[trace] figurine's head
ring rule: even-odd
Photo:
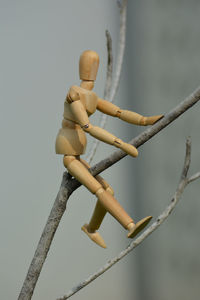
[[[79,62],[79,69],[80,79],[84,81],[95,81],[98,70],[99,62],[99,58],[98,54],[94,51],[90,50],[86,50],[81,54]]]

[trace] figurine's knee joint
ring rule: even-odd
[[[106,179],[104,179],[99,175],[98,175],[95,177],[102,186],[104,189],[105,190],[111,194],[112,195],[114,195],[114,192],[112,188],[105,180]]]
[[[97,196],[98,191],[102,189],[103,191],[103,189],[100,183],[93,177],[94,179],[95,180],[90,182],[89,180],[84,184],[92,194],[95,194]]]
[[[111,186],[108,186],[106,189],[106,191],[112,195],[113,197],[114,195],[114,191]]]
[[[101,185],[100,188],[99,186],[95,192],[95,194],[99,199],[100,194],[101,194],[105,191]]]

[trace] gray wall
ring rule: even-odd
[[[129,93],[128,99],[132,98],[132,104],[128,104],[131,109],[135,109],[144,114],[151,114],[169,111],[188,95],[200,84],[200,60],[199,53],[200,45],[199,41],[200,33],[199,21],[200,5],[199,1],[129,1],[128,20],[128,37],[126,63],[128,77],[127,86]],[[138,299],[197,299],[199,294],[200,266],[199,252],[200,244],[199,235],[200,231],[199,210],[199,181],[187,188],[181,202],[165,224],[146,241],[144,245],[139,248],[136,253],[139,273],[138,278],[140,286]],[[137,200],[134,204],[135,209],[141,215],[150,213],[154,216],[158,215],[167,204],[176,189],[183,163],[186,137],[190,135],[192,139],[192,155],[191,174],[200,169],[199,157],[199,148],[200,144],[199,135],[199,104],[192,109],[142,147],[135,166],[137,174],[136,185]],[[134,90],[134,97],[130,96]]]
[[[37,243],[59,187],[63,171],[62,158],[54,154],[54,141],[61,122],[64,98],[70,84],[79,84],[78,71],[78,57],[84,49],[95,49],[100,55],[101,63],[95,90],[101,97],[104,89],[106,62],[105,29],[109,29],[113,38],[114,57],[115,58],[119,26],[119,16],[116,1],[85,1],[10,1],[0,0],[1,62],[1,115],[0,119],[1,141],[1,194],[0,233],[1,237],[0,274],[0,295],[2,299],[15,299],[19,292]],[[199,21],[200,3],[196,1],[129,1],[127,43],[121,85],[116,101],[117,105],[147,115],[165,113],[175,106],[199,85],[200,78],[199,39]],[[200,263],[199,254],[200,243],[199,236],[199,185],[197,181],[187,188],[180,204],[164,225],[132,253],[99,279],[76,295],[73,299],[137,299],[196,299],[199,294]],[[185,148],[185,138],[191,134],[193,145],[191,173],[200,170],[199,157],[199,104],[139,149],[138,159],[127,157],[111,168],[103,173],[113,187],[117,198],[135,219],[151,214],[156,217],[166,206],[175,190],[181,171]],[[65,215],[57,232],[34,294],[33,299],[54,299],[68,290],[96,270],[128,244],[124,230],[109,215],[105,219],[101,232],[108,246],[106,251],[92,244],[80,230],[81,226],[89,220],[95,201],[91,194],[82,187],[71,196]],[[108,130],[127,141],[143,130],[110,118],[107,126]],[[108,145],[101,145],[95,160],[98,161],[114,150]],[[98,124],[99,114],[93,119],[93,123]],[[93,140],[89,139],[88,150]]]

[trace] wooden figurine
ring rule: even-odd
[[[73,176],[81,183],[92,193],[97,197],[97,203],[91,219],[89,223],[82,226],[82,230],[89,236],[89,238],[100,246],[106,249],[106,245],[98,230],[107,211],[128,231],[127,238],[134,238],[148,223],[152,217],[148,216],[144,218],[135,224],[133,220],[122,207],[115,198],[113,190],[107,182],[102,177],[98,175],[94,177],[88,170],[90,167],[87,162],[79,157],[85,152],[87,142],[85,133],[89,134],[95,138],[121,149],[133,157],[137,157],[138,153],[137,149],[133,146],[124,142],[107,131],[91,124],[89,120],[89,116],[95,113],[96,109],[113,117],[117,117],[124,121],[138,125],[149,125],[153,124],[160,119],[163,115],[145,117],[134,112],[123,110],[111,103],[98,97],[92,90],[96,79],[99,63],[99,57],[97,53],[88,49],[81,54],[79,64],[79,71],[81,82],[80,86],[71,86],[65,100],[62,127],[57,135],[56,144],[56,153],[64,155],[63,163],[71,175]]]

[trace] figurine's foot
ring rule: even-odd
[[[152,218],[152,216],[147,216],[149,217],[146,217],[141,220],[134,225],[133,226],[129,231],[129,233],[127,235],[128,238],[133,238],[141,231],[145,228]]]
[[[88,229],[88,224],[84,224],[81,228],[88,236],[90,239],[101,247],[104,248],[106,248],[106,245],[103,239],[99,233],[100,232],[94,231],[96,232],[89,232]]]

